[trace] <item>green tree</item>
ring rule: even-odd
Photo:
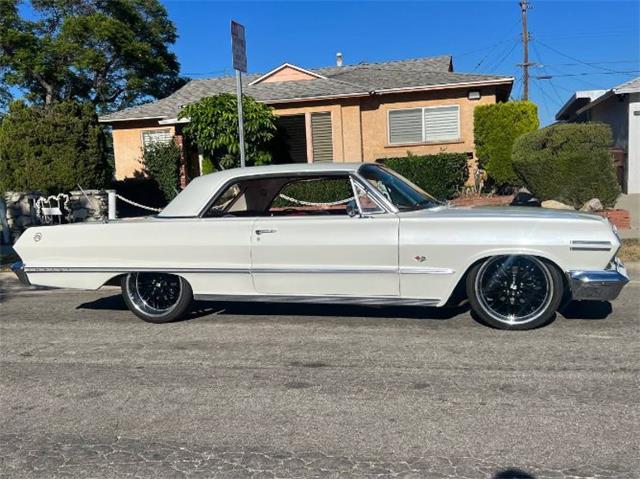
[[[165,201],[168,202],[174,198],[179,191],[180,171],[180,161],[181,153],[179,147],[172,141],[168,143],[158,143],[152,144],[146,147],[143,153],[143,161],[146,172],[157,184],[164,197]]]
[[[35,14],[35,19],[22,19],[18,7],[21,0],[0,0],[0,84],[18,87],[27,91],[27,99],[35,103],[48,105],[58,101],[68,100],[89,101],[101,112],[117,109],[137,103],[150,97],[161,97],[173,91],[183,82],[178,75],[179,65],[175,55],[168,48],[176,39],[176,30],[165,9],[158,0],[30,0],[30,5]]]
[[[183,131],[191,142],[195,144],[203,155],[211,160],[215,169],[226,169],[240,165],[238,133],[237,99],[235,95],[225,93],[204,98],[198,102],[185,106],[179,114],[179,118],[189,118],[189,123],[185,125]],[[275,118],[270,107],[257,102],[249,96],[243,96],[242,104],[243,108],[246,153],[248,165],[263,165],[271,162],[271,143],[276,133]]]
[[[554,125],[520,136],[513,145],[513,159],[515,169],[533,195],[542,200],[554,199],[579,208],[590,199],[599,198],[605,207],[612,207],[620,193],[609,149],[613,143],[611,130],[608,125],[597,123],[582,123],[578,124],[562,124]]]
[[[476,151],[480,166],[486,170],[490,178],[500,187],[511,186],[519,183],[519,179],[513,168],[511,155],[514,141],[519,135],[539,129],[539,123],[536,105],[529,100],[476,106],[474,113],[474,131]]]
[[[96,114],[92,104],[68,101],[46,106],[28,106],[21,102],[13,102],[0,124],[0,191],[40,191],[44,193],[68,192],[80,185],[84,188],[103,188],[109,181],[111,172],[106,157],[104,144],[105,140],[103,130],[98,123]]]

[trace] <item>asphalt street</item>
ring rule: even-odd
[[[589,303],[573,305],[551,325],[528,333],[496,331],[475,322],[465,307],[448,310],[410,308],[371,308],[253,304],[196,304],[189,320],[165,325],[145,324],[127,311],[116,289],[88,292],[19,290],[4,276],[0,292],[0,476],[5,477],[431,477],[640,477],[640,283],[637,276],[613,305]]]

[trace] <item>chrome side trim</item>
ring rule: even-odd
[[[455,273],[455,270],[448,268],[435,268],[425,267],[400,267],[399,272],[401,274],[421,274],[444,275],[450,275]]]
[[[24,272],[29,273],[118,273],[141,272],[188,273],[235,273],[248,274],[252,273],[259,274],[385,274],[422,274],[449,275],[455,273],[454,269],[444,268],[414,267],[402,267],[398,269],[394,267],[377,267],[373,268],[363,267],[348,267],[344,268],[338,267],[290,267],[286,268],[266,267],[251,268],[247,267],[228,267],[224,268],[200,267],[108,267],[92,267],[23,267]]]
[[[334,274],[359,274],[363,273],[370,274],[397,274],[398,270],[394,267],[361,268],[353,267],[342,268],[338,267],[331,267],[327,268],[321,267],[302,267],[298,268],[294,267],[285,268],[269,267],[251,268],[252,273],[260,274],[303,273]]]
[[[251,273],[250,268],[212,268],[190,267],[181,268],[167,267],[24,267],[26,273],[118,273],[141,272],[185,273]]]
[[[584,271],[571,271],[567,273],[570,287],[573,299],[578,300],[602,300],[600,301],[614,300],[619,294],[622,289],[629,281],[628,275],[624,266],[621,262],[617,261],[612,270]]]
[[[611,241],[597,241],[575,240],[570,241],[570,250],[575,251],[607,251],[611,250],[612,246]]]
[[[350,305],[383,305],[406,306],[431,306],[436,305],[441,301],[438,299],[426,299],[391,297],[355,297],[334,295],[312,296],[290,295],[224,295],[196,294],[193,299],[204,301],[235,302],[258,302],[281,303],[331,304]]]

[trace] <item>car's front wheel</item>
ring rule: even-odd
[[[492,257],[473,266],[467,277],[466,285],[467,293],[472,309],[485,323],[496,328],[512,330],[526,330],[541,326],[553,319],[563,297],[563,280],[558,270],[545,261],[533,256],[506,255]]]
[[[179,276],[157,272],[132,272],[123,277],[121,283],[124,301],[130,310],[137,316],[145,321],[153,323],[167,323],[181,318],[188,310],[193,298],[192,290],[188,282]]]

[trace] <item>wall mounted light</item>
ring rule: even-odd
[[[480,91],[475,90],[471,90],[468,94],[468,99],[471,100],[477,100],[481,98],[481,96]]]

